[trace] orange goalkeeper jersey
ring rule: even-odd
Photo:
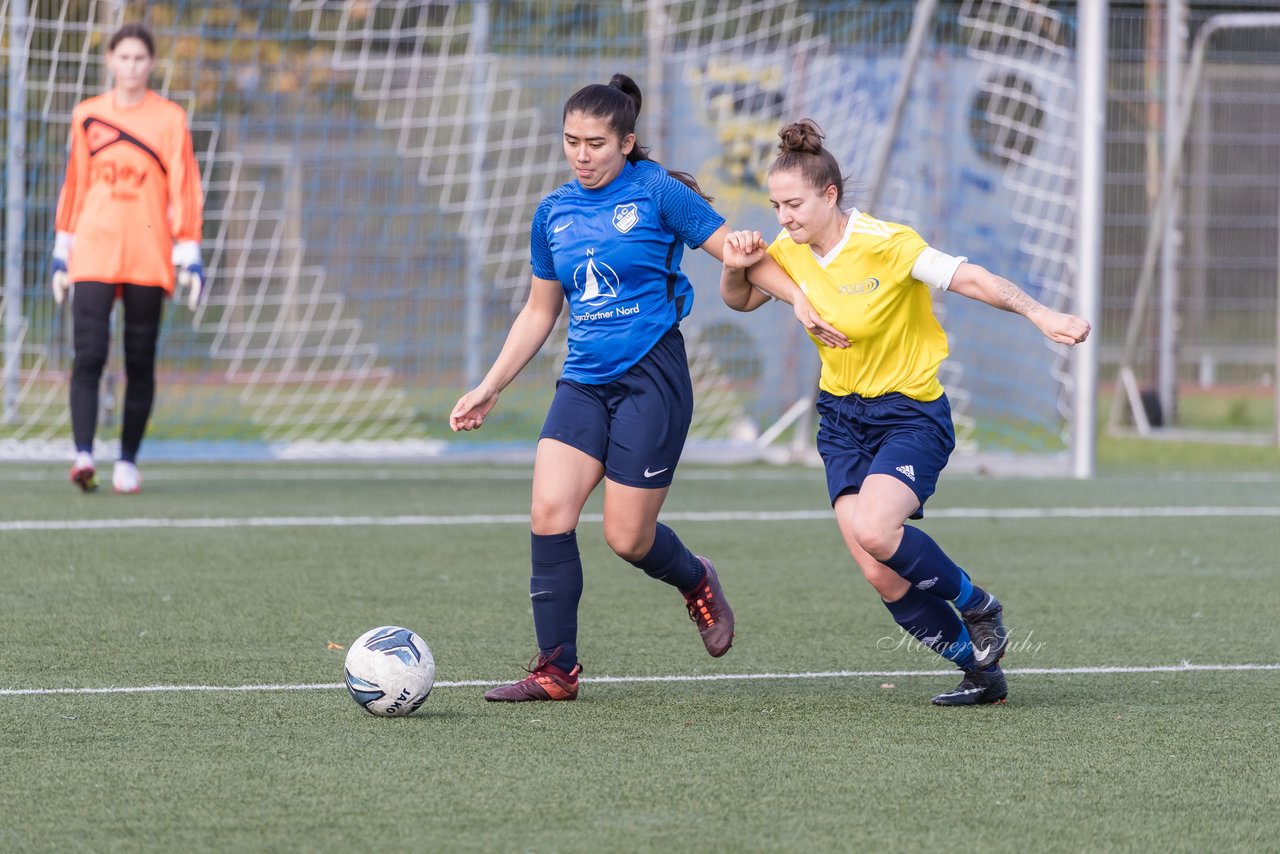
[[[200,241],[202,229],[202,193],[184,108],[150,91],[139,104],[119,108],[110,92],[85,100],[73,110],[69,162],[56,213],[56,229],[74,234],[68,268],[71,280],[160,286],[172,293],[175,275],[171,257],[173,241]]]

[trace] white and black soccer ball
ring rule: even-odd
[[[352,643],[345,658],[345,684],[353,700],[371,714],[386,717],[406,716],[417,710],[428,697],[435,680],[435,663],[431,650],[423,639],[411,630],[397,626],[383,626],[367,631]]]

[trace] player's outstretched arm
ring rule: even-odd
[[[774,297],[791,305],[795,316],[802,326],[827,346],[842,348],[849,346],[847,337],[821,317],[812,307],[803,291],[767,252],[767,245],[758,231],[735,231],[727,234],[723,244],[721,287],[722,300],[731,308],[740,311],[752,311],[768,302]]]
[[[529,298],[514,322],[499,355],[481,383],[459,399],[449,416],[450,428],[455,431],[478,429],[497,402],[499,394],[511,382],[536,354],[550,334],[559,316],[564,300],[563,289],[558,281],[542,279],[534,276]]]
[[[1031,297],[1015,284],[975,264],[961,263],[950,283],[949,290],[1000,309],[1023,315],[1034,324],[1048,338],[1057,343],[1068,345],[1078,344],[1086,340],[1091,330],[1089,322],[1083,318],[1065,313],[1052,311]]]

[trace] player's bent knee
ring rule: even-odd
[[[859,562],[859,568],[867,581],[885,601],[894,601],[904,595],[910,586],[908,582],[890,568],[878,562]]]
[[[532,533],[539,535],[552,535],[575,530],[579,520],[578,514],[568,512],[561,506],[541,505],[535,502],[531,509],[530,525]]]
[[[648,553],[652,545],[651,541],[647,546],[641,546],[636,540],[630,540],[623,542],[616,542],[607,540],[608,545],[619,558],[633,563],[642,560]]]
[[[855,526],[852,532],[854,539],[861,548],[878,561],[883,561],[891,557],[896,549],[899,536],[897,530],[887,526],[863,524]]]
[[[646,557],[653,546],[654,539],[652,531],[644,532],[633,530],[618,531],[606,529],[605,538],[607,544],[617,556],[629,562],[639,561]]]

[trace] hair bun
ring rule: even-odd
[[[780,129],[778,133],[781,141],[779,145],[780,153],[790,153],[794,152],[816,154],[823,151],[824,134],[816,123],[811,119],[805,118],[787,125]]]
[[[608,86],[620,90],[633,101],[637,117],[640,113],[642,101],[641,91],[638,85],[633,79],[626,75],[621,73],[614,73],[611,78]]]

